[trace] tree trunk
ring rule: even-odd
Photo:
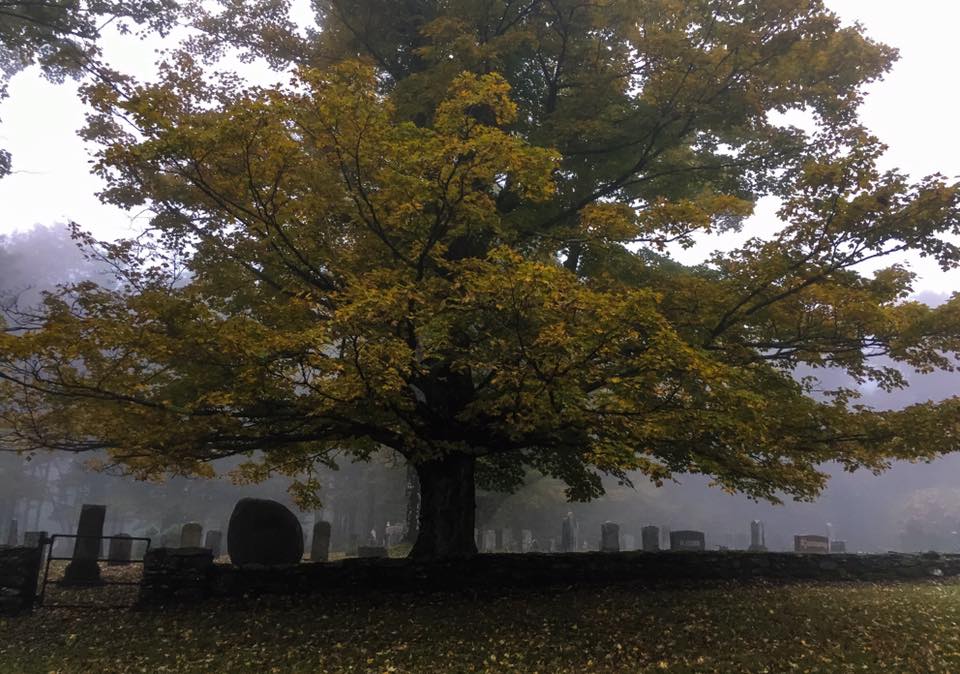
[[[408,463],[407,467],[406,496],[406,515],[405,528],[403,540],[404,543],[414,544],[417,538],[419,526],[420,512],[421,507],[420,502],[420,486],[416,468],[413,464]]]
[[[463,454],[453,453],[438,459],[418,464],[416,468],[420,486],[421,499],[418,537],[410,555],[413,559],[461,558],[474,556],[477,552],[474,536],[475,512],[475,457]]]

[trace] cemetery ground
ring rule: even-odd
[[[0,673],[218,672],[553,672],[960,672],[960,580],[893,583],[768,583],[604,584],[474,593],[336,593],[306,598],[274,597],[234,602],[209,602],[174,611],[40,609],[30,616],[0,620]]]

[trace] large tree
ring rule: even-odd
[[[137,473],[205,472],[211,458],[247,453],[247,478],[282,471],[301,476],[299,496],[312,495],[314,467],[390,447],[415,466],[422,491],[416,557],[472,555],[476,483],[509,490],[530,468],[565,481],[574,500],[599,496],[604,473],[625,481],[636,471],[659,483],[678,473],[708,473],[720,487],[761,499],[812,498],[824,487],[823,461],[881,471],[894,458],[929,459],[957,449],[957,400],[886,413],[858,406],[852,390],[823,391],[814,378],[794,376],[798,366],[834,367],[887,388],[905,384],[898,370],[874,363],[880,354],[921,370],[949,367],[957,347],[959,299],[934,309],[909,299],[913,275],[896,261],[912,250],[953,268],[960,254],[946,235],[958,232],[958,189],[937,175],[918,182],[875,168],[883,147],[858,121],[863,87],[889,69],[896,52],[845,26],[817,0],[468,0],[314,2],[322,30],[300,32],[287,20],[284,2],[233,2],[194,19],[202,32],[148,84],[90,88],[89,138],[101,144],[96,168],[108,183],[102,199],[126,207],[153,210],[152,239],[90,245],[114,263],[125,285],[117,290],[86,284],[47,299],[42,329],[0,335],[0,376],[8,441],[21,448],[106,449]],[[693,268],[675,263],[666,252],[705,233],[736,230],[764,195],[784,202],[771,233]],[[294,70],[288,85],[259,89],[204,66],[227,44]],[[812,130],[786,126],[778,112],[807,111]]]

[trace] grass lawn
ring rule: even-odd
[[[404,594],[314,597],[307,599],[272,598],[235,604],[207,603],[193,609],[173,612],[88,611],[43,609],[29,617],[0,620],[0,673],[204,672],[542,672],[770,672],[960,672],[960,581],[894,584],[717,584],[679,587],[623,585],[504,592],[497,594]]]

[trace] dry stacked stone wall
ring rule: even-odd
[[[43,549],[38,547],[0,547],[0,616],[15,616],[32,610],[36,596]]]
[[[751,580],[884,581],[950,577],[960,575],[960,555],[918,555],[886,554],[882,555],[725,552],[645,552],[558,554],[518,554],[480,555],[468,560],[427,563],[403,559],[371,558],[270,567],[255,565],[242,567],[213,563],[212,555],[199,550],[157,550],[148,554],[141,593],[141,605],[160,605],[191,602],[210,597],[237,598],[268,594],[305,595],[337,591],[479,590],[484,588],[525,587],[616,582],[662,582],[712,580]]]

